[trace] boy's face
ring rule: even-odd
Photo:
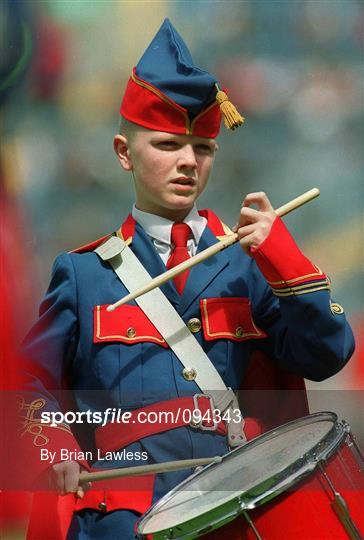
[[[137,208],[143,211],[159,215],[174,221],[182,220],[188,213],[197,198],[202,192],[206,186],[213,163],[217,146],[215,140],[196,136],[172,134],[140,128],[135,130],[128,139],[120,134],[115,137],[114,146],[122,166],[126,170],[132,170],[135,183]]]

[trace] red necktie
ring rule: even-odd
[[[174,244],[174,249],[172,250],[166,266],[169,270],[182,262],[190,258],[187,248],[187,242],[189,238],[191,230],[187,224],[182,222],[183,223],[174,223],[171,232],[171,243]],[[182,294],[184,288],[189,274],[189,270],[185,270],[185,271],[176,276],[173,281],[179,294]]]

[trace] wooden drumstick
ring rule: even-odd
[[[237,242],[239,236],[235,233],[227,237],[180,264],[149,281],[145,286],[127,295],[113,304],[107,306],[107,311],[113,311],[118,307],[162,285],[182,272],[190,268],[216,254],[231,245]],[[276,214],[281,217],[298,208],[308,202],[319,196],[320,192],[318,188],[313,188],[292,200],[275,210]]]
[[[81,472],[79,480],[80,483],[92,482],[104,480],[108,480],[128,476],[135,476],[176,471],[206,465],[213,463],[220,463],[223,457],[217,456],[214,457],[173,461],[132,467],[128,467],[88,473],[89,472]]]

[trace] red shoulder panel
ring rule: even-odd
[[[122,237],[125,241],[131,237],[132,239],[135,233],[135,228],[136,222],[132,215],[130,214],[129,214],[126,219],[121,226],[120,230]]]
[[[208,209],[203,209],[198,211],[199,215],[207,219],[207,224],[212,233],[216,236],[222,236],[226,235],[226,231],[224,229],[222,221],[219,218],[212,210]]]

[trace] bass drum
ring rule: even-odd
[[[286,424],[266,433],[225,455],[220,463],[209,465],[191,476],[163,497],[140,519],[137,528],[138,538],[145,540],[190,540],[206,534],[206,540],[255,540],[333,540],[350,538],[356,540],[364,538],[364,512],[362,456],[346,422],[338,422],[335,413],[325,412],[310,415]]]

